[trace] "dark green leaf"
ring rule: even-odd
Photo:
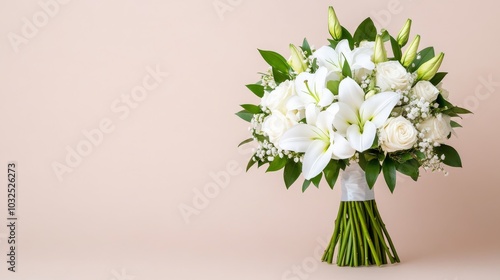
[[[445,77],[448,73],[446,72],[439,72],[435,74],[435,76],[429,81],[435,86],[437,86]]]
[[[246,172],[247,171],[257,162],[253,160],[253,156],[248,163],[246,168]]]
[[[303,43],[301,48],[306,54],[307,56],[312,55],[312,51],[310,46],[306,38],[304,38]]]
[[[414,181],[417,181],[419,176],[419,170],[420,164],[414,159],[401,163],[396,163],[396,167],[397,171],[401,172],[401,173],[411,177]]]
[[[426,158],[425,154],[420,151],[415,151],[414,153],[419,160],[424,160]]]
[[[309,186],[310,186],[311,182],[310,180],[305,180],[302,186],[302,192],[305,192]]]
[[[302,167],[301,163],[296,163],[292,160],[288,160],[288,162],[286,163],[283,175],[284,177],[285,185],[287,189],[297,180],[301,173]]]
[[[245,110],[243,110],[235,114],[244,120],[248,122],[251,122],[251,118],[252,119],[254,114],[249,112]]]
[[[450,123],[452,128],[460,128],[463,126],[461,125],[455,121],[451,121]]]
[[[457,151],[452,147],[447,145],[441,144],[441,146],[435,148],[435,153],[440,156],[444,154],[445,158],[442,162],[447,165],[453,167],[462,167],[462,164],[461,159]]]
[[[342,39],[344,39],[348,40],[351,51],[354,47],[354,41],[352,36],[348,30],[346,28],[342,27]]]
[[[280,170],[285,167],[286,164],[288,160],[286,157],[281,158],[278,156],[276,156],[272,162],[270,164],[266,172],[271,172]]]
[[[377,34],[377,30],[371,18],[367,18],[359,25],[354,34],[353,39],[355,45],[358,46],[360,45],[358,44],[364,40],[371,41],[375,41],[376,36]]]
[[[344,60],[342,68],[342,75],[345,77],[351,77],[352,79],[352,73],[351,69],[347,60],[344,55]]]
[[[390,37],[391,45],[392,49],[395,60],[399,61],[400,59],[401,61],[402,54],[401,47],[397,41],[392,36]]]
[[[453,109],[452,109],[454,113],[459,114],[473,114],[472,112],[467,109],[459,107],[453,107]]]
[[[277,84],[279,84],[289,79],[289,75],[282,72],[274,68],[273,67],[272,71],[274,79]]]
[[[332,190],[338,178],[340,172],[341,166],[340,162],[336,160],[331,160],[324,170],[325,179],[330,187]]]
[[[243,105],[239,105],[248,112],[255,114],[263,113],[260,107],[256,105],[250,104],[241,104]]]
[[[334,95],[338,95],[338,94],[339,89],[340,81],[335,80],[331,80],[327,82],[327,87]]]
[[[264,87],[262,85],[254,84],[250,84],[245,86],[256,95],[261,98],[263,97],[264,93]]]
[[[319,188],[320,180],[321,182],[322,176],[323,174],[321,173],[319,174],[315,177],[311,179],[311,182],[318,188]]]
[[[288,63],[284,57],[277,53],[276,52],[263,50],[259,50],[259,51],[261,55],[268,64],[273,68],[279,71],[284,73],[288,73],[290,68],[289,64]]]
[[[380,164],[378,160],[372,160],[368,162],[367,162],[365,170],[366,179],[369,187],[372,189],[380,173],[381,169],[381,168]]]
[[[253,138],[249,138],[241,142],[238,146],[239,147],[245,144],[252,142],[254,139]]]
[[[439,108],[452,108],[455,106],[453,105],[449,102],[440,94],[439,94],[436,101],[439,105]]]
[[[411,73],[415,71],[424,63],[428,61],[434,57],[435,55],[434,49],[433,47],[429,47],[424,49],[417,54],[417,58],[413,61],[412,65],[409,68]]]
[[[396,169],[395,162],[388,156],[387,156],[383,163],[382,170],[383,168],[383,174],[386,182],[391,192],[392,193],[393,193],[396,185]]]

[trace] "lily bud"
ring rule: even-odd
[[[401,64],[405,67],[409,67],[411,64],[415,59],[416,58],[419,45],[420,41],[420,37],[418,34],[410,45],[406,50],[401,59]]]
[[[366,100],[373,96],[377,93],[376,90],[370,90],[365,96],[365,100]]]
[[[305,58],[302,51],[292,44],[290,44],[290,48],[291,56],[290,60],[288,62],[289,64],[296,73],[299,74],[306,71],[308,65],[304,62]]]
[[[439,69],[444,58],[444,53],[440,53],[439,55],[426,62],[419,67],[417,71],[417,80],[428,80],[432,79]]]
[[[342,37],[342,29],[341,25],[333,8],[333,7],[329,6],[329,15],[328,20],[329,20],[328,24],[329,32],[334,40],[340,40]]]
[[[400,31],[397,37],[397,41],[400,46],[404,46],[407,44],[409,37],[412,21],[411,19],[408,19],[403,27]]]
[[[385,62],[389,59],[387,59],[387,54],[382,37],[379,35],[376,36],[374,51],[373,58],[374,63],[378,63]]]

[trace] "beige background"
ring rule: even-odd
[[[500,190],[498,180],[498,113],[500,86],[498,27],[500,23],[496,1],[436,1],[426,0],[330,1],[198,0],[192,1],[128,0],[94,1],[73,0],[55,7],[45,23],[39,1],[2,1],[0,5],[0,123],[0,183],[0,278],[29,280],[90,279],[114,280],[191,279],[430,279],[442,280],[497,279],[500,272]],[[407,18],[414,19],[413,34],[422,34],[422,46],[432,45],[447,55],[442,69],[451,72],[445,81],[453,102],[472,109],[476,115],[466,118],[452,143],[461,153],[465,169],[450,169],[450,177],[427,173],[416,183],[401,177],[393,196],[381,180],[376,186],[378,203],[402,259],[402,264],[380,268],[340,268],[317,262],[315,254],[332,232],[339,199],[339,187],[332,191],[325,185],[302,194],[298,184],[286,191],[280,173],[265,174],[263,169],[241,172],[249,156],[248,147],[238,150],[235,146],[248,135],[246,124],[233,115],[239,104],[259,101],[242,85],[258,80],[257,72],[267,69],[255,48],[270,49],[286,54],[289,42],[300,43],[305,35],[317,48],[327,42],[327,7],[333,3],[344,26],[352,31],[366,17],[371,15],[378,25],[396,34]],[[8,272],[6,262],[6,163],[15,159],[19,164],[18,201],[18,273]],[[98,129],[102,120],[113,128],[60,182],[53,170],[53,162],[64,163],[68,146],[74,149],[86,139],[82,132]],[[215,181],[209,174],[232,171],[228,184],[185,221],[179,210],[182,205],[193,207],[194,194]],[[169,73],[125,115],[122,101],[148,77],[148,67]],[[38,24],[18,46],[9,42],[14,33],[21,37],[26,17],[31,23],[35,15]],[[293,276],[292,266],[300,267],[304,274]]]

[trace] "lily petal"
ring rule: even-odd
[[[366,100],[362,105],[360,109],[360,115],[363,120],[368,120],[374,123],[377,128],[381,127],[385,122],[389,116],[391,112],[400,100],[400,94],[393,92],[382,92],[371,97]]]
[[[332,158],[332,146],[328,143],[321,140],[316,140],[311,143],[304,156],[303,167],[303,174],[305,179],[309,180],[315,177],[322,172]]]
[[[285,132],[279,142],[280,149],[298,152],[306,152],[308,148],[314,140],[318,138],[320,132],[312,126],[304,124],[297,124]]]
[[[337,133],[334,133],[333,138],[334,144],[333,142],[332,148],[333,154],[333,158],[338,159],[346,159],[352,157],[356,151],[345,138],[341,135]]]
[[[313,56],[317,59],[318,65],[318,66],[322,67],[326,67],[330,72],[341,72],[342,70],[340,66],[338,58],[339,56],[335,50],[329,46],[323,46],[314,52]]]
[[[335,117],[334,122],[334,126],[340,134],[345,135],[346,135],[348,127],[352,124],[355,124],[359,122],[357,114],[350,106],[345,103],[339,102],[338,101],[339,110]]]
[[[359,110],[364,101],[364,93],[361,87],[351,78],[347,77],[340,82],[339,89],[339,102],[346,103],[350,107],[355,110]]]
[[[371,147],[375,139],[377,129],[374,123],[367,121],[364,126],[362,134],[359,127],[356,123],[352,125],[347,129],[347,138],[353,148],[359,152],[363,152]]]

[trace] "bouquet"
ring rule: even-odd
[[[363,21],[352,35],[339,22],[334,9],[329,7],[328,27],[331,38],[328,45],[315,49],[304,39],[301,47],[290,44],[291,55],[288,60],[276,52],[258,50],[269,67],[258,82],[246,87],[260,99],[259,104],[243,104],[238,116],[250,123],[251,137],[239,145],[257,141],[257,147],[247,167],[267,165],[267,172],[282,170],[285,185],[287,189],[303,174],[302,192],[312,185],[318,187],[323,178],[332,189],[341,176],[342,197],[333,235],[329,245],[325,250],[323,261],[332,264],[335,250],[337,266],[381,265],[400,261],[392,241],[379,213],[374,197],[373,187],[381,172],[391,192],[395,189],[397,172],[418,180],[421,170],[443,172],[446,176],[445,166],[462,167],[459,153],[452,147],[445,144],[460,125],[451,119],[471,112],[450,103],[448,92],[441,86],[447,72],[438,72],[444,57],[443,52],[436,55],[433,46],[419,50],[420,39],[418,34],[407,47],[412,20],[408,20],[395,38],[386,29],[378,32],[370,17]]]

